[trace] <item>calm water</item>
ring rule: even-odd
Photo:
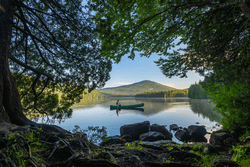
[[[59,123],[54,121],[54,124],[68,130],[72,130],[75,125],[79,125],[81,129],[85,129],[89,126],[103,126],[107,127],[108,134],[109,136],[116,135],[120,135],[120,126],[127,124],[131,124],[146,121],[150,121],[150,124],[168,125],[167,126],[168,129],[170,124],[177,124],[178,126],[187,127],[190,125],[194,125],[197,121],[201,125],[205,125],[207,130],[212,129],[215,124],[221,120],[222,116],[215,111],[213,111],[214,104],[209,103],[209,100],[197,100],[185,98],[159,99],[145,98],[146,99],[123,98],[119,98],[122,105],[127,105],[135,104],[144,103],[144,111],[134,110],[122,110],[118,112],[115,110],[110,110],[110,104],[115,105],[116,100],[111,100],[94,105],[90,106],[77,106],[73,111],[72,117],[64,120]],[[178,141],[174,136],[173,141]],[[43,122],[40,119],[39,122]]]

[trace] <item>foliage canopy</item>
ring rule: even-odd
[[[92,20],[91,11],[88,6],[82,6],[82,0],[65,0],[61,1],[53,0],[38,1],[28,0],[18,1],[9,1],[13,7],[13,11],[11,35],[12,36],[8,58],[10,59],[9,66],[14,77],[22,100],[23,107],[23,111],[36,111],[47,114],[62,113],[68,110],[73,103],[80,100],[83,90],[87,88],[90,91],[96,88],[103,87],[106,81],[110,79],[111,61],[104,58],[100,50],[100,43],[97,39],[96,25]],[[6,7],[6,12],[11,10]]]
[[[213,68],[223,69],[230,65],[235,65],[242,61],[241,54],[248,54],[249,38],[248,34],[249,22],[249,10],[244,8],[250,5],[249,1],[236,0],[232,1],[216,0],[196,0],[192,1],[186,0],[182,1],[178,0],[159,0],[155,1],[145,0],[134,1],[104,0],[92,0],[91,5],[96,12],[95,18],[98,23],[98,29],[100,33],[99,37],[102,42],[102,48],[107,57],[113,58],[116,62],[120,61],[122,56],[129,53],[132,60],[135,56],[134,52],[138,51],[144,56],[149,56],[153,53],[158,53],[163,55],[156,63],[167,77],[177,76],[186,77],[187,70],[195,70],[204,75]],[[175,50],[176,46],[182,47]]]

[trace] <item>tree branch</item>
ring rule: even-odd
[[[16,26],[14,26],[15,28],[20,30],[21,31],[25,33],[31,37],[33,42],[34,42],[35,46],[39,53],[43,61],[50,66],[56,71],[60,74],[61,74],[58,70],[43,57],[42,53],[35,40],[35,39],[39,41],[46,49],[46,50],[51,51],[44,45],[43,41],[36,37],[30,32],[29,28],[26,23],[25,21],[23,13],[20,7],[18,7],[19,11],[21,15],[21,18],[20,18],[24,25],[24,29],[26,30],[23,30],[20,28]]]
[[[9,56],[8,56],[11,60],[24,67],[38,74],[41,74],[52,80],[53,80],[53,77],[48,74],[38,70],[32,67],[31,67],[17,59],[13,56],[9,54]]]
[[[39,81],[41,74],[38,74],[36,78],[32,84],[31,87],[33,92],[35,96],[34,101],[34,105],[35,107],[38,99],[38,98],[35,88],[36,83]]]

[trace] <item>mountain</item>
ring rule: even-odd
[[[169,87],[149,80],[143,80],[145,81],[138,82],[133,84],[122,86],[111,88],[106,88],[99,90],[100,92],[117,95],[133,95],[145,92],[154,91],[161,91],[176,90],[175,88]]]

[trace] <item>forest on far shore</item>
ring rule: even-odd
[[[207,99],[207,96],[205,95],[205,91],[200,84],[194,83],[196,84],[193,84],[189,87],[188,92],[188,97],[194,99]]]
[[[165,98],[172,97],[188,97],[188,89],[184,89],[180,90],[176,90],[162,91],[154,91],[146,92],[138,94],[135,95],[136,99],[138,97],[161,97]]]

